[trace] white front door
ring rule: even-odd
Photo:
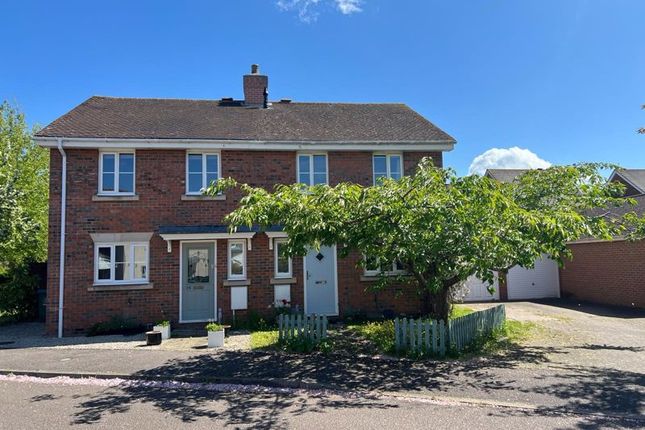
[[[330,247],[323,246],[319,251],[312,250],[304,257],[305,288],[305,313],[309,314],[330,315],[338,315],[337,279],[336,266],[336,246]]]

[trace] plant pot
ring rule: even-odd
[[[171,336],[170,326],[165,326],[155,325],[153,328],[154,331],[160,331],[162,335],[162,339],[165,340],[169,339]]]
[[[222,330],[216,331],[209,331],[208,334],[208,348],[223,347],[224,345],[224,338],[225,336],[223,328]]]

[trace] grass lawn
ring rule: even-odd
[[[394,322],[390,320],[350,324],[331,328],[328,332],[328,341],[324,347],[337,351],[353,354],[395,354],[394,335]],[[462,354],[464,358],[497,353],[515,347],[540,333],[542,327],[532,322],[523,322],[512,320],[507,320],[502,328],[493,333],[490,337],[475,346],[476,351]],[[272,349],[278,347],[278,330],[265,329],[251,332],[251,349]],[[454,305],[450,316],[451,320],[476,312],[472,309],[463,305]]]
[[[251,341],[250,339],[252,349],[257,349],[270,348],[276,346],[278,341],[278,330],[262,330],[260,331],[255,331],[251,332]]]

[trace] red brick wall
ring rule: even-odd
[[[571,297],[581,300],[606,304],[645,308],[645,241],[634,242],[620,241],[598,242],[570,245],[573,255],[573,260],[565,262],[565,267],[560,270],[560,281],[561,293],[563,297]]]
[[[230,191],[225,201],[181,201],[185,189],[185,150],[136,150],[136,192],[139,197],[138,201],[92,201],[98,186],[98,150],[67,149],[68,161],[64,325],[66,334],[83,332],[94,323],[107,320],[114,315],[133,317],[144,323],[151,323],[164,318],[177,323],[179,308],[179,243],[175,241],[171,253],[167,253],[166,244],[157,233],[160,225],[221,224],[224,216],[235,208],[239,201],[239,192]],[[152,290],[96,292],[87,290],[92,286],[94,258],[91,233],[124,233],[128,232],[154,232],[150,245],[149,281],[154,285]],[[222,176],[271,189],[276,183],[293,183],[296,178],[296,152],[221,151]],[[417,309],[416,295],[404,288],[395,288],[376,294],[364,292],[369,283],[360,281],[360,272],[356,267],[357,255],[338,260],[339,312],[374,312],[392,308],[406,312]],[[60,181],[61,157],[57,150],[51,150],[49,254],[47,329],[50,334],[56,333],[58,305],[58,271],[60,208]],[[265,313],[273,301],[273,288],[270,282],[273,271],[273,251],[268,249],[268,237],[258,233],[252,241],[252,250],[247,252],[247,271],[251,284],[248,291],[249,309]],[[371,153],[347,152],[330,152],[328,160],[330,184],[345,180],[371,185],[372,181]],[[222,285],[226,277],[226,240],[218,240],[217,245],[217,305],[222,309],[225,320],[230,318],[230,289]],[[292,304],[303,307],[302,258],[294,258],[293,270],[298,282],[291,287]],[[441,166],[441,153],[404,153],[404,172],[411,173],[422,156],[430,154]]]

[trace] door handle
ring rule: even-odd
[[[306,279],[309,280],[310,278],[310,274],[308,270],[306,272]]]

